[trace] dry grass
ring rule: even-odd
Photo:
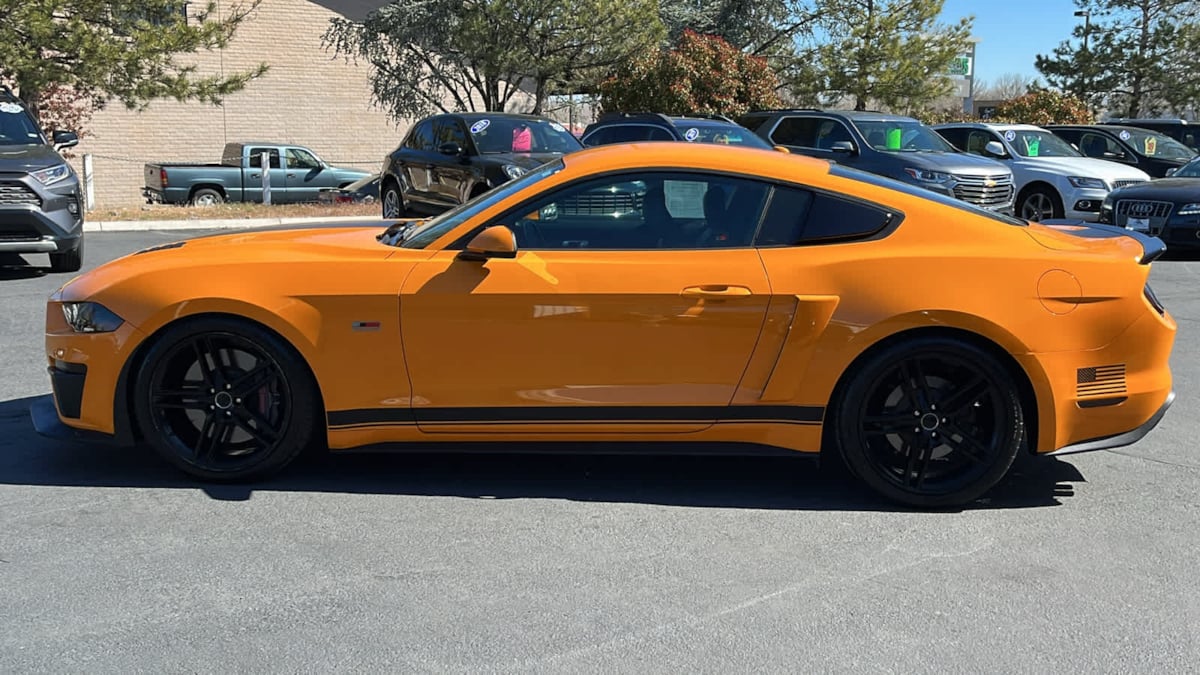
[[[217,219],[242,219],[296,217],[328,217],[351,216],[378,217],[380,213],[380,204],[288,204],[267,206],[251,203],[229,203],[207,207],[148,204],[137,206],[109,207],[98,207],[87,213],[87,220],[92,221],[196,220]]]

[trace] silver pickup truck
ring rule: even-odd
[[[228,143],[224,148],[220,163],[204,164],[170,163],[148,163],[144,165],[145,186],[142,192],[148,203],[211,205],[226,202],[263,202],[261,157],[265,152],[269,157],[269,180],[272,203],[316,202],[321,189],[344,187],[370,174],[366,171],[331,166],[306,147],[264,142]]]

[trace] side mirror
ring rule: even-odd
[[[55,130],[52,135],[52,140],[56,150],[76,146],[79,141],[77,134],[69,131]]]
[[[790,150],[786,147],[781,145],[775,145],[773,149],[776,151],[787,154],[790,154]]]
[[[856,152],[854,144],[850,141],[837,141],[831,146],[831,150],[836,153],[848,153],[852,154]]]
[[[1008,155],[1003,145],[998,141],[990,141],[985,144],[984,149],[985,153],[998,157],[1004,157]]]
[[[515,236],[511,229],[503,225],[496,225],[485,229],[475,236],[457,256],[459,260],[480,261],[485,261],[492,258],[515,258],[517,251]]]
[[[463,149],[459,144],[452,142],[446,142],[439,145],[438,148],[439,153],[450,156],[458,156],[463,154]]]
[[[1169,177],[1173,175],[1177,172],[1178,168],[1179,167],[1171,167],[1173,168],[1168,168],[1165,173],[1165,177]]]

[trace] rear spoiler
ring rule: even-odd
[[[1160,258],[1167,250],[1166,245],[1160,238],[1132,230],[1107,224],[1087,222],[1079,219],[1048,219],[1039,221],[1040,225],[1057,228],[1068,229],[1072,235],[1088,238],[1108,238],[1122,236],[1130,237],[1138,242],[1143,248],[1143,254],[1139,260],[1139,264],[1147,265]]]

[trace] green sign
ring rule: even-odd
[[[954,76],[969,77],[972,75],[972,57],[963,55],[955,57],[951,63],[949,73]]]

